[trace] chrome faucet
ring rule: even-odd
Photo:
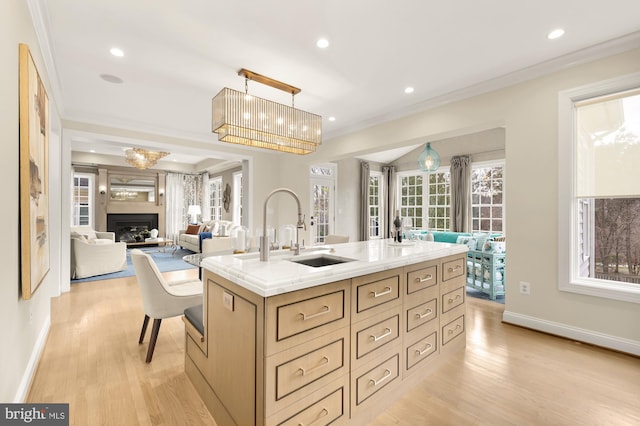
[[[267,233],[267,208],[268,202],[273,195],[280,192],[285,192],[290,194],[294,198],[297,203],[298,209],[298,220],[296,225],[297,229],[306,229],[306,225],[304,221],[304,217],[302,213],[301,206],[298,196],[291,190],[286,188],[279,188],[272,191],[267,197],[264,203],[263,216],[263,229],[262,236],[260,240],[260,261],[269,261],[269,239]],[[300,255],[299,232],[296,230],[296,241],[295,245],[291,245],[295,255]]]

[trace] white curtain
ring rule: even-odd
[[[384,180],[386,187],[386,192],[387,196],[386,200],[385,219],[385,238],[391,238],[392,223],[395,216],[395,212],[397,208],[397,203],[396,194],[397,190],[395,166],[383,166],[383,172]]]
[[[168,173],[166,176],[165,201],[166,205],[165,218],[165,230],[166,238],[170,239],[177,243],[179,234],[179,230],[185,229],[187,222],[187,211],[185,207],[184,179],[185,175],[178,173]]]
[[[454,156],[451,160],[450,172],[451,178],[451,197],[450,220],[450,230],[453,232],[469,232],[470,228],[471,212],[471,160],[470,156]]]
[[[366,162],[361,162],[361,183],[360,206],[360,241],[367,241],[369,238],[369,227],[370,223],[369,208],[369,196],[370,174],[370,165]]]

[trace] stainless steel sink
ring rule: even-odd
[[[296,257],[289,259],[290,261],[312,267],[320,267],[339,264],[350,262],[356,259],[352,259],[335,256],[322,253],[317,255],[301,257]]]

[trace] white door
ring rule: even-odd
[[[313,167],[310,180],[311,206],[310,231],[311,245],[323,244],[327,235],[333,232],[335,223],[335,169],[331,168],[321,167],[323,174],[314,173]]]

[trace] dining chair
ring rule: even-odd
[[[185,309],[197,305],[203,305],[203,286],[201,281],[196,279],[167,281],[164,278],[150,255],[138,249],[133,249],[130,254],[142,296],[145,315],[139,340],[139,344],[143,343],[150,317],[154,319],[151,336],[146,358],[147,363],[151,362],[157,339],[162,319],[183,315]]]

